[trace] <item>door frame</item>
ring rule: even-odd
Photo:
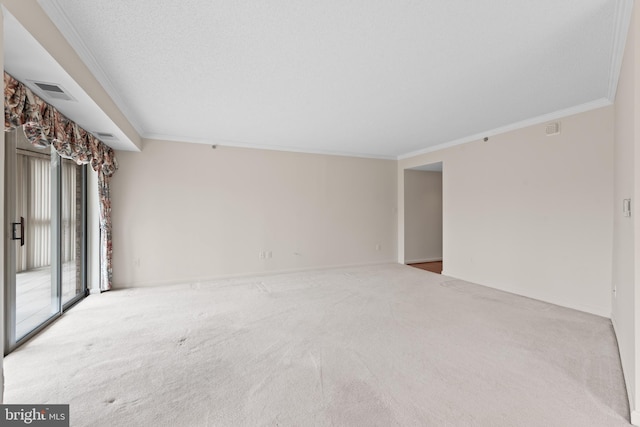
[[[12,223],[15,219],[15,213],[10,210],[15,209],[16,199],[16,169],[17,129],[11,129],[4,132],[5,148],[4,152],[5,160],[4,168],[5,172],[4,200],[5,230],[4,234],[5,240],[4,281],[5,285],[4,290],[4,321],[5,325],[4,332],[4,356],[16,346],[16,326],[15,303],[10,304],[10,301],[15,302],[16,298],[16,276],[15,271],[16,259],[15,242],[11,239],[12,227]]]
[[[399,261],[403,264],[439,261],[444,263],[444,255],[445,229],[444,224],[445,220],[444,209],[444,195],[445,191],[444,168],[444,161],[439,160],[408,168],[402,168],[402,199],[403,207],[402,212],[404,217],[402,222],[402,252],[398,252],[403,254]],[[440,211],[441,213],[441,223],[440,225],[442,234],[439,243],[442,248],[440,257],[418,259],[408,259],[407,252],[407,237],[408,233],[406,221],[407,215],[407,206],[409,202],[406,196],[407,189],[406,186],[406,176],[408,171],[440,172],[441,176],[441,186],[442,202]]]

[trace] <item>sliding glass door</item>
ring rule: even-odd
[[[74,303],[85,295],[84,265],[85,237],[84,222],[84,168],[61,158],[51,147],[37,148],[28,143],[19,129],[5,133],[6,158],[5,195],[6,215],[9,226],[6,254],[6,330],[5,354],[10,351],[61,313],[65,307]]]
[[[84,224],[84,185],[83,174],[86,168],[64,158],[61,163],[61,213],[60,217],[61,227],[61,268],[62,300],[63,307],[84,295],[84,258],[83,254],[85,233]]]

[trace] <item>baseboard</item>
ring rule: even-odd
[[[631,424],[635,426],[640,426],[640,412],[636,411],[631,411]]]
[[[439,262],[443,260],[443,258],[441,257],[436,257],[432,258],[426,258],[418,259],[406,260],[405,263],[406,264],[427,263],[425,262]]]
[[[530,293],[525,289],[514,289],[507,287],[503,287],[496,284],[489,284],[485,282],[476,281],[463,275],[461,275],[456,272],[451,273],[451,270],[444,270],[443,268],[442,275],[451,277],[453,279],[461,280],[494,289],[554,305],[575,310],[609,319],[611,319],[611,311],[610,307],[606,308],[602,307],[589,306],[581,304],[575,304],[571,301],[557,298],[553,295],[542,295]]]
[[[125,284],[114,284],[113,290],[134,288],[141,287],[147,287],[166,286],[198,282],[212,281],[217,280],[239,278],[257,276],[268,276],[318,270],[338,269],[343,268],[359,267],[388,264],[399,264],[396,259],[390,259],[381,261],[321,266],[295,268],[293,269],[286,269],[267,271],[259,271],[243,273],[238,273],[224,274],[215,276],[188,278],[177,280],[173,280],[149,282],[136,282]]]

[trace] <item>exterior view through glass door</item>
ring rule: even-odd
[[[5,193],[6,215],[9,227],[6,254],[6,331],[5,355],[10,351],[60,314],[65,307],[74,303],[85,295],[84,265],[85,237],[84,222],[84,168],[61,158],[51,147],[37,148],[30,144],[19,129],[5,133],[6,159],[6,189]]]
[[[63,307],[79,296],[84,295],[84,272],[83,239],[85,235],[83,203],[84,198],[83,175],[85,168],[68,159],[63,159],[61,163],[61,235],[61,263],[62,301]]]

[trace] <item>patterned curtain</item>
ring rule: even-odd
[[[5,130],[22,126],[28,140],[34,145],[42,147],[53,146],[60,156],[74,161],[78,164],[89,164],[98,173],[98,180],[100,211],[101,251],[100,274],[101,278],[100,291],[110,290],[112,286],[112,237],[110,183],[111,176],[118,169],[114,151],[92,135],[64,116],[53,107],[38,97],[27,87],[5,72],[4,78],[5,112]]]

